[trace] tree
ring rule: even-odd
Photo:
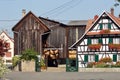
[[[7,53],[10,48],[10,45],[6,40],[2,39],[0,39],[0,55],[2,58],[5,54],[6,51]]]
[[[119,6],[120,0],[114,0],[116,1],[114,5],[115,7]]]
[[[1,78],[3,78],[6,73],[10,71],[9,70],[6,65],[3,64],[2,56],[1,58],[0,56],[0,80],[1,80]]]

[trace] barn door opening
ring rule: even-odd
[[[47,50],[47,53],[44,54],[48,54],[44,56],[46,56],[46,61],[47,67],[58,67],[58,62],[59,50]]]

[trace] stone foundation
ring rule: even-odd
[[[120,68],[79,68],[79,72],[120,72]]]

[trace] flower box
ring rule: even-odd
[[[91,50],[99,50],[101,46],[101,44],[91,44],[87,46],[89,47],[88,48]]]
[[[104,30],[100,30],[100,34],[106,34],[110,33],[110,30],[108,29],[102,29]]]
[[[110,43],[112,44],[108,44],[109,49],[114,50],[112,49],[119,50],[120,50],[120,44],[116,44]]]

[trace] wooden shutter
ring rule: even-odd
[[[91,44],[91,39],[89,38],[88,37],[87,42],[88,45]]]
[[[95,55],[95,62],[98,62],[99,60],[99,56],[97,55]]]
[[[86,55],[88,54],[84,55],[84,62],[88,62],[88,55]]]
[[[100,26],[100,30],[102,30],[103,26],[101,22],[99,25]]]
[[[113,54],[113,62],[116,62],[117,60],[117,54]]]
[[[108,29],[111,29],[111,23],[108,23]]]
[[[99,38],[99,43],[102,44],[102,38]]]
[[[109,43],[113,43],[113,38],[109,38]]]

